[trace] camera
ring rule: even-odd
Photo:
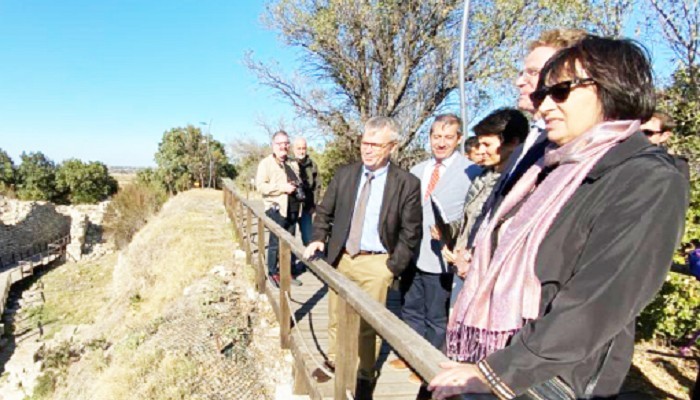
[[[297,185],[294,191],[294,195],[296,199],[300,202],[303,202],[306,198],[306,196],[304,188],[302,182],[297,182]]]

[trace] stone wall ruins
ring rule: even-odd
[[[67,249],[68,257],[74,260],[79,260],[85,252],[93,251],[102,240],[102,220],[107,202],[96,205],[56,206],[51,203],[42,202],[19,201],[0,196],[0,266],[7,265],[45,250],[48,244],[70,234],[71,240]]]

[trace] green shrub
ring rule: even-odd
[[[32,400],[47,399],[51,398],[59,382],[65,378],[67,370],[71,363],[80,359],[81,353],[79,349],[75,347],[68,341],[65,341],[52,348],[43,347],[37,352],[36,357],[43,362],[42,369],[42,373],[37,379],[37,383],[33,391],[31,398]]]
[[[50,399],[53,395],[57,386],[59,377],[57,375],[54,371],[44,371],[37,379],[36,385],[30,398],[31,400]]]
[[[14,163],[10,156],[4,150],[0,149],[0,194],[6,195],[13,192],[13,188],[15,183],[15,168]]]
[[[678,340],[700,329],[700,283],[693,277],[671,273],[656,297],[643,311],[637,321],[637,335],[639,339],[662,339],[668,341]]]
[[[107,166],[100,162],[90,162],[86,163],[80,160],[74,159],[70,159],[63,162],[58,168],[56,172],[56,189],[59,194],[57,200],[62,203],[78,204],[95,203],[105,200],[116,192],[118,187],[117,181],[109,174]]]
[[[129,243],[137,231],[143,227],[151,216],[155,214],[163,204],[167,198],[165,191],[160,187],[153,184],[136,183],[128,185],[121,189],[113,198],[106,211],[104,219],[104,226],[107,236],[112,239],[118,248],[123,248]]]
[[[37,200],[50,201],[54,199],[57,193],[55,179],[56,167],[53,161],[49,159],[41,152],[28,153],[21,153],[21,163],[15,172],[16,186],[16,193],[19,199],[24,200]]]

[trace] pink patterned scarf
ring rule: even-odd
[[[475,238],[472,263],[450,318],[447,331],[447,355],[454,360],[465,362],[477,362],[495,351],[504,348],[512,336],[520,330],[525,323],[538,317],[541,297],[541,285],[535,273],[535,263],[540,245],[555,218],[577,189],[591,169],[607,151],[636,132],[639,127],[639,121],[602,122],[572,141],[558,148],[552,146],[547,148],[544,156],[520,178],[495,212],[486,217]],[[555,167],[544,180],[537,185],[538,177],[544,166]],[[525,201],[512,218],[502,220],[520,201]],[[495,230],[498,237],[496,249],[492,249],[492,238]]]

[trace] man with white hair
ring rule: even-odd
[[[375,117],[367,121],[361,141],[361,155],[362,161],[339,168],[329,185],[322,202],[318,205],[313,225],[313,240],[306,248],[304,255],[307,259],[318,252],[326,252],[326,260],[373,298],[382,304],[386,302],[387,291],[394,279],[406,269],[419,245],[422,231],[421,185],[418,178],[390,162],[390,155],[397,145],[399,129],[393,118]],[[359,359],[357,398],[369,399],[377,376],[375,365],[381,342],[376,336],[375,330],[363,320],[360,325],[360,337],[358,347]],[[327,369],[334,370],[335,366],[337,318],[338,301],[335,292],[329,291],[329,343]],[[322,382],[331,378],[321,369],[317,369],[313,374],[317,381]]]
[[[266,215],[294,236],[299,210],[300,201],[295,195],[296,187],[298,180],[298,172],[295,164],[288,162],[289,136],[285,131],[279,131],[273,134],[271,142],[272,148],[272,154],[262,159],[258,166],[255,182],[257,190],[261,193]],[[269,234],[267,260],[269,277],[275,285],[279,287],[280,278],[278,260],[279,240],[275,234]],[[301,282],[293,277],[291,283],[300,287]],[[294,264],[294,257],[291,263]]]
[[[315,194],[318,184],[318,170],[316,165],[313,160],[309,157],[307,150],[307,141],[302,137],[297,137],[293,142],[293,147],[294,160],[297,165],[298,169],[301,187],[304,193],[304,199],[301,206],[301,213],[298,221],[303,244],[306,245],[311,241],[312,227],[312,217],[315,210]]]

